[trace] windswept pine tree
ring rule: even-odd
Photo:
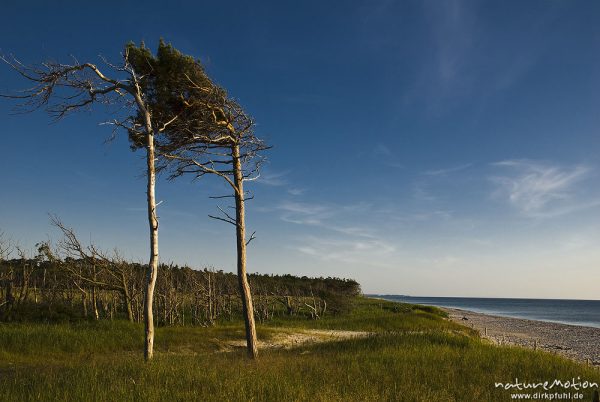
[[[144,301],[145,342],[144,355],[147,360],[153,357],[154,331],[153,303],[159,263],[158,238],[158,221],[155,196],[157,160],[162,161],[161,168],[169,169],[171,178],[189,174],[199,177],[209,174],[218,175],[232,187],[232,194],[217,198],[233,198],[235,202],[235,217],[220,209],[224,216],[212,217],[235,225],[238,279],[246,326],[246,334],[249,355],[254,359],[258,354],[252,297],[246,271],[246,247],[253,238],[246,235],[245,218],[245,203],[247,196],[243,182],[257,178],[263,158],[261,152],[269,148],[253,133],[254,123],[237,102],[229,98],[225,90],[212,82],[199,61],[183,54],[161,40],[155,56],[145,45],[126,44],[120,65],[106,64],[113,75],[107,74],[93,63],[62,64],[54,62],[46,62],[36,66],[26,66],[15,59],[1,58],[22,76],[33,83],[33,87],[14,95],[4,95],[24,102],[19,106],[27,111],[42,108],[59,120],[74,111],[90,109],[95,104],[120,106],[127,111],[109,122],[116,128],[127,129],[132,148],[146,150],[147,208],[149,228],[150,252]]]
[[[188,174],[198,178],[208,174],[220,177],[232,188],[232,194],[213,197],[219,199],[233,198],[235,202],[235,216],[231,216],[222,208],[218,207],[223,215],[210,217],[232,224],[236,230],[237,271],[244,314],[248,352],[250,358],[256,358],[258,354],[253,302],[247,275],[246,248],[254,236],[246,236],[245,213],[245,202],[248,197],[243,185],[245,181],[257,178],[263,158],[262,154],[268,147],[253,133],[254,123],[238,103],[229,97],[224,89],[215,84],[207,75],[200,61],[185,55],[161,41],[156,58],[152,56],[142,48],[138,49],[140,57],[134,59],[134,65],[139,71],[147,70],[154,80],[143,87],[158,124],[164,134],[157,144],[158,153],[162,163],[161,167],[169,170],[171,179]],[[137,120],[143,120],[141,114]]]

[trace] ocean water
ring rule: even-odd
[[[454,308],[494,315],[560,323],[600,328],[600,300],[571,300],[549,299],[522,299],[500,298],[473,298],[451,297],[416,297],[393,295],[372,295],[386,300],[397,301],[415,304]]]

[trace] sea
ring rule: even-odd
[[[544,299],[493,298],[447,297],[418,297],[399,295],[370,295],[370,296],[388,300],[416,304],[454,308],[492,315],[559,323],[600,328],[600,300],[578,300]]]

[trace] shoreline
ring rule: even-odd
[[[533,320],[492,315],[454,308],[437,307],[448,313],[450,320],[475,329],[480,332],[481,337],[500,345],[511,345],[543,350],[595,366],[600,366],[600,328]]]

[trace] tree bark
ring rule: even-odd
[[[122,273],[121,277],[123,290],[122,292],[124,301],[126,308],[127,313],[127,317],[130,322],[134,322],[133,312],[132,309],[132,305],[131,307],[132,301],[129,292],[128,285],[125,279],[125,277]]]
[[[92,303],[95,321],[99,320],[98,302],[97,291],[97,287],[94,285],[92,288]],[[97,279],[97,276],[96,265],[92,266],[93,277],[92,278],[95,283]]]
[[[87,301],[87,293],[84,291],[82,291],[82,299],[83,313],[85,318],[89,317],[88,316]]]
[[[237,267],[238,281],[242,303],[242,307],[245,324],[248,356],[255,360],[258,356],[257,339],[251,290],[248,281],[246,271],[246,248],[245,225],[244,197],[243,182],[243,175],[241,162],[239,144],[232,145],[232,150],[234,173],[235,196],[236,208],[236,229],[237,251]]]
[[[150,360],[153,356],[154,331],[153,303],[155,286],[157,277],[159,252],[158,247],[158,220],[156,212],[155,187],[155,157],[154,134],[152,127],[150,112],[147,110],[143,101],[139,93],[135,95],[138,106],[144,114],[145,119],[147,158],[147,208],[150,233],[150,257],[147,274],[146,291],[144,297],[145,346],[144,353],[145,360]]]
[[[92,289],[92,303],[94,315],[94,318],[97,322],[99,319],[98,301],[97,292],[97,288],[94,286]]]

